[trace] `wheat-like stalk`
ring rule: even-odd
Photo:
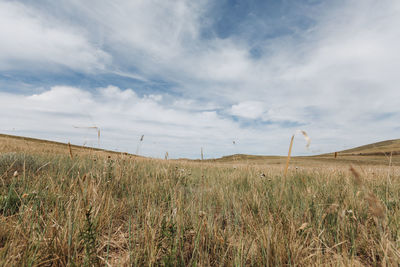
[[[311,143],[311,139],[310,138],[306,132],[302,130],[298,131],[303,135],[307,143],[306,146],[307,150],[308,149]]]
[[[69,154],[71,159],[73,159],[72,148],[70,142],[68,142]]]
[[[73,126],[74,128],[87,129],[95,129],[97,132],[97,136],[98,146],[100,149],[100,140],[101,132],[99,127],[95,126],[84,127],[82,126]]]
[[[141,136],[137,145],[136,154],[137,155],[139,155],[139,150],[143,141],[144,137],[144,135],[141,135]]]
[[[378,219],[383,219],[385,215],[385,210],[381,202],[377,196],[373,193],[368,191],[364,185],[362,177],[360,173],[352,166],[350,166],[350,170],[353,175],[354,179],[354,183],[358,186],[362,186],[362,190],[364,191],[365,195],[365,200],[368,204],[369,210],[372,216],[373,216]]]
[[[385,215],[385,210],[381,202],[376,196],[376,195],[370,192],[365,196],[365,200],[367,201],[369,208],[370,213],[375,217],[379,219],[383,219]]]
[[[288,169],[289,165],[289,163],[291,155],[292,148],[295,135],[294,134],[291,138],[289,149],[289,150],[286,163],[285,172],[284,174],[286,177]]]
[[[351,165],[350,168],[350,170],[353,175],[355,184],[359,186],[362,186],[363,185],[363,181],[361,176],[359,172]]]
[[[297,134],[295,133],[301,133],[304,137],[307,143],[306,146],[307,150],[309,148],[311,141],[311,140],[306,132],[302,130],[297,130],[292,136],[291,138],[288,155],[287,157],[285,170],[284,175],[286,176],[288,171],[290,159],[291,157],[291,153],[293,145],[295,135]]]

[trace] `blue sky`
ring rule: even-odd
[[[398,138],[400,111],[399,99],[400,37],[400,4],[396,1],[310,1],[207,1],[161,0],[113,1],[0,1],[0,133],[21,135],[98,147],[96,130],[75,127],[98,127],[101,131],[100,147],[135,153],[141,136],[145,135],[139,154],[162,158],[166,151],[174,158],[184,157],[199,158],[201,146],[207,158],[237,153],[268,155],[274,154],[283,155],[287,153],[290,136],[298,130],[306,130],[313,141],[308,151],[301,136],[296,138],[294,154],[305,155],[333,151],[382,140]]]

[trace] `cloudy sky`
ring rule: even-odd
[[[225,0],[212,1],[202,0],[154,0],[114,1],[42,0],[10,1],[0,0],[0,133],[26,136],[129,152],[162,158],[167,150],[172,158],[184,157],[199,158],[201,146],[207,158],[237,153],[286,155],[291,135],[299,129],[307,131],[313,142],[308,151],[301,136],[296,137],[294,151],[298,156],[333,151],[373,142],[400,137],[400,2],[391,0],[343,0],[334,1],[300,0],[249,0],[245,1]],[[95,129],[75,127],[98,127],[102,131],[99,145]],[[138,143],[143,134],[143,142]]]

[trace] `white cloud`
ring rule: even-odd
[[[50,20],[48,16],[42,15],[30,7],[17,2],[0,1],[0,70],[19,70],[29,68],[43,68],[49,70],[53,67],[62,66],[82,71],[92,71],[96,69],[104,69],[106,64],[110,61],[110,56],[101,49],[94,46],[85,38],[84,31],[66,24],[59,24],[57,20]]]
[[[62,86],[56,86],[49,90],[39,94],[25,96],[12,94],[0,93],[0,112],[5,115],[0,118],[0,123],[3,128],[2,133],[6,129],[14,129],[5,132],[66,142],[71,141],[77,144],[97,145],[97,136],[95,132],[87,129],[78,129],[73,126],[86,127],[98,126],[101,130],[101,138],[102,147],[127,151],[135,153],[138,138],[144,133],[146,141],[142,147],[142,154],[161,157],[167,150],[172,157],[180,157],[184,156],[197,157],[201,146],[211,156],[228,154],[233,152],[231,145],[232,140],[241,140],[244,144],[260,138],[259,133],[253,132],[240,128],[238,124],[220,116],[216,112],[208,111],[174,109],[163,103],[161,95],[151,95],[140,97],[131,89],[122,90],[114,86],[110,86],[106,88],[98,88],[94,94],[77,88]],[[244,146],[240,148],[244,153],[248,147]]]
[[[247,102],[242,102],[238,104],[232,106],[230,113],[233,115],[249,119],[256,119],[261,117],[265,111],[265,107],[264,107],[263,103],[255,101],[245,101]]]
[[[203,147],[208,157],[213,157],[236,153],[271,154],[285,154],[290,136],[299,127],[291,126],[282,128],[277,123],[255,128],[241,126],[241,124],[223,116],[214,111],[203,111],[196,109],[185,109],[177,108],[163,102],[163,95],[145,95],[140,97],[131,89],[122,90],[114,86],[98,88],[93,94],[78,88],[63,86],[56,86],[39,94],[25,96],[5,93],[0,93],[1,132],[67,142],[97,146],[97,133],[89,129],[78,129],[73,126],[87,127],[98,126],[101,130],[101,147],[135,153],[138,141],[141,135],[146,135],[140,153],[149,156],[162,157],[167,150],[172,157],[199,157],[200,147]],[[369,135],[376,136],[383,136],[392,126],[389,120],[382,119],[374,130],[366,133],[362,126],[363,120],[353,122],[357,129],[346,134],[347,128],[332,130],[328,125],[319,123],[309,125],[306,129],[312,140],[311,152],[333,150],[340,148],[358,134],[360,145]],[[253,111],[248,107],[261,104],[258,102],[247,102],[236,105],[242,107],[241,116],[250,119],[260,116],[261,111]],[[305,150],[302,140],[296,140],[295,153],[311,153]],[[400,114],[393,114],[391,119],[400,119]],[[190,99],[182,99],[181,102],[190,102]],[[232,140],[236,140],[236,145],[232,145]]]
[[[201,37],[202,26],[208,23],[205,15],[209,6],[208,1],[151,1],[62,1],[49,5],[49,9],[12,2],[0,2],[0,34],[5,41],[0,43],[0,70],[31,68],[35,66],[60,65],[79,71],[95,71],[117,73],[147,81],[157,78],[175,84],[165,95],[150,91],[146,97],[133,90],[123,90],[112,86],[89,93],[81,89],[56,86],[49,91],[33,96],[1,95],[12,103],[25,103],[21,105],[2,103],[19,116],[34,116],[39,120],[47,123],[66,112],[76,114],[72,119],[57,120],[58,129],[66,129],[78,118],[82,124],[100,124],[116,140],[116,136],[130,140],[127,136],[139,136],[143,133],[159,143],[152,148],[158,156],[165,149],[189,155],[200,146],[206,144],[213,149],[215,155],[227,154],[234,151],[225,148],[228,139],[241,139],[241,152],[256,153],[286,153],[287,140],[297,127],[307,130],[316,146],[323,151],[397,137],[400,108],[398,104],[400,77],[397,72],[400,67],[400,36],[398,32],[400,25],[400,4],[395,1],[347,1],[340,6],[334,3],[324,4],[309,17],[316,23],[312,27],[295,35],[272,38],[259,43],[261,58],[252,58],[249,52],[253,44],[237,35],[222,39],[215,36],[205,39]],[[245,120],[248,126],[233,121],[223,114],[233,115]],[[250,125],[254,118],[269,123],[269,125]],[[55,9],[65,11],[58,17],[48,14]],[[29,115],[17,111],[34,110]],[[139,70],[140,76],[128,70]],[[119,147],[128,147],[121,140]],[[29,122],[24,129],[30,129]]]

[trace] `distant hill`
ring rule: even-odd
[[[379,156],[390,155],[391,153],[394,155],[400,155],[400,139],[396,139],[392,140],[388,140],[370,144],[365,145],[341,151],[337,151],[339,155],[350,155]],[[266,159],[264,160],[278,159],[283,157],[286,158],[286,156],[261,156],[257,155],[237,154],[232,155],[224,156],[215,160],[222,161],[243,160],[259,160]],[[335,153],[326,153],[328,154],[317,155],[311,157],[316,157],[333,156]]]
[[[387,155],[391,153],[393,153],[393,155],[400,155],[400,139],[395,139],[393,140],[388,140],[361,146],[346,150],[340,151],[339,153],[344,155],[348,154],[355,155]]]
[[[291,163],[295,165],[318,165],[322,163],[327,163],[331,162],[347,164],[364,164],[387,165],[389,156],[394,155],[390,164],[400,166],[400,139],[395,139],[374,143],[337,152],[337,157],[335,158],[333,153],[329,153],[320,155],[308,156],[298,156],[292,158]],[[69,154],[69,146],[65,143],[51,141],[25,137],[0,134],[0,153],[15,152],[23,152],[53,154]],[[208,159],[203,162],[216,163],[228,163],[259,164],[263,165],[268,164],[286,164],[286,156],[262,156],[258,155],[234,154],[215,159]],[[112,155],[123,154],[136,157],[136,155],[90,147],[71,145],[73,155],[95,154]],[[180,161],[202,162],[198,160],[182,159]]]
[[[268,159],[279,159],[283,157],[281,156],[271,156],[257,155],[239,154],[235,154],[233,155],[223,156],[223,157],[215,159],[209,159],[212,161],[226,162],[235,161],[248,161],[246,160],[250,161]]]
[[[313,164],[317,165],[322,163],[326,163],[355,164],[364,164],[387,165],[389,157],[392,153],[393,157],[391,163],[393,165],[400,165],[400,139],[396,139],[394,140],[389,140],[370,144],[341,151],[338,151],[336,157],[334,152],[325,154],[310,156],[300,156],[292,157],[291,164],[308,165]],[[229,163],[268,164],[286,164],[286,156],[263,156],[239,154],[225,156],[220,158],[207,160],[208,162]]]

